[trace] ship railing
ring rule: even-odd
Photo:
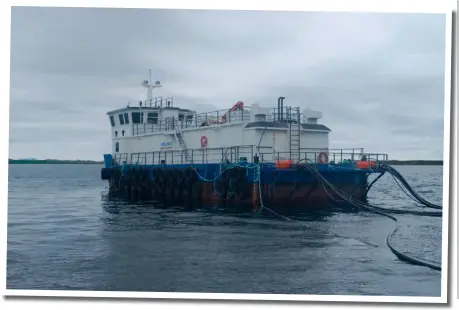
[[[233,163],[238,162],[241,158],[251,162],[254,155],[254,149],[252,145],[247,146],[238,146],[230,147],[193,149],[183,150],[166,150],[147,152],[131,153],[129,157],[128,163],[133,164],[148,165],[171,164],[195,164],[218,163],[229,162]]]
[[[284,107],[280,109],[277,108],[273,108],[271,114],[266,117],[267,121],[268,120],[279,122],[281,121],[286,122],[297,122],[301,121],[301,112],[300,112],[298,107],[284,106],[286,107]]]
[[[155,108],[172,107],[174,106],[174,98],[172,97],[165,97],[159,96],[151,99],[135,101],[132,101],[128,102],[128,105],[133,107],[138,106],[145,107]]]
[[[361,160],[374,161],[380,163],[388,161],[388,155],[384,153],[377,153],[365,152],[363,148],[338,149],[318,148],[300,148],[300,152],[299,157],[301,162],[310,163],[310,162],[317,163],[340,163],[353,162]],[[290,159],[292,154],[288,151],[282,152],[275,151],[272,147],[259,147],[259,155],[262,161],[269,162],[273,161],[286,160]]]
[[[202,113],[196,113],[193,119],[194,127],[199,127],[215,125],[220,125],[224,124],[242,122],[246,122],[250,121],[250,111],[246,108],[243,110],[237,110],[233,111],[229,110],[221,110]]]
[[[118,165],[127,164],[128,162],[128,157],[129,157],[128,153],[117,153],[112,156],[112,164],[114,165]]]
[[[184,124],[182,121],[174,120],[163,120],[165,121],[160,121],[153,123],[132,124],[132,134],[133,136],[142,135],[150,133],[158,133],[163,132],[174,131],[176,127],[177,126],[181,126],[179,127],[184,128]]]
[[[143,152],[127,154],[125,153],[116,153],[113,157],[115,165],[128,164],[154,165],[161,164],[194,164],[217,163],[228,162],[235,163],[242,159],[252,162],[257,154],[261,162],[275,162],[281,160],[287,160],[291,158],[291,152],[274,152],[272,147],[260,147],[253,145],[240,146],[212,148],[206,148],[182,150],[164,150],[149,152]],[[340,163],[353,162],[361,160],[374,161],[381,163],[388,161],[388,155],[384,153],[379,153],[361,152],[362,148],[351,149],[301,148],[300,151],[300,161],[306,163],[310,162],[317,163]],[[186,154],[188,151],[188,158]]]
[[[231,123],[238,123],[250,121],[250,111],[246,110],[242,111],[232,111],[223,110],[219,111],[195,114],[192,119],[188,118],[180,118],[178,119],[174,117],[159,121],[153,120],[147,120],[152,123],[132,124],[132,136],[142,135],[150,133],[156,133],[172,131],[177,127],[181,129],[194,128],[209,126],[221,125]]]

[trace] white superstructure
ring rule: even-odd
[[[173,161],[190,162],[197,152],[202,152],[202,156],[214,156],[216,161],[222,158],[221,149],[244,146],[250,147],[257,146],[254,152],[263,154],[265,160],[274,159],[269,157],[280,156],[284,159],[299,159],[304,150],[328,150],[330,129],[323,125],[316,122],[322,117],[322,113],[308,109],[301,111],[296,107],[283,107],[284,97],[279,97],[277,107],[268,108],[255,104],[248,106],[241,101],[237,102],[231,109],[202,113],[197,113],[189,109],[176,107],[173,97],[152,97],[152,90],[163,86],[158,82],[144,81],[141,85],[147,88],[148,99],[137,104],[108,112],[112,135],[112,153],[115,158],[122,158],[122,161],[133,162],[133,155],[139,160],[139,154],[144,154],[142,158],[154,156],[153,152],[161,152],[166,155],[163,159],[169,162]],[[166,153],[173,154],[172,150],[184,154],[180,159],[168,158]],[[212,155],[211,150],[220,150]],[[150,161],[157,162],[153,157]]]

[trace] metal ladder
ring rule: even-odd
[[[175,128],[174,135],[180,146],[185,155],[185,159],[186,161],[190,161],[190,155],[185,143],[182,133],[180,129],[180,126],[176,125]]]
[[[301,133],[300,112],[300,108],[298,107],[293,108],[288,107],[287,113],[287,117],[289,124],[289,131],[290,159],[296,162],[300,160],[300,137]],[[292,115],[292,109],[294,113]]]

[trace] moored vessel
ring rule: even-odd
[[[230,109],[200,113],[178,106],[172,97],[152,97],[153,90],[163,87],[160,82],[143,81],[142,86],[147,89],[147,100],[108,112],[112,136],[112,153],[104,155],[105,166],[102,170],[102,179],[109,180],[111,195],[137,200],[153,199],[166,203],[180,203],[206,200],[269,205],[284,205],[293,204],[301,206],[319,205],[333,200],[333,196],[316,176],[303,169],[305,165],[313,165],[315,170],[336,188],[353,199],[364,201],[370,187],[367,180],[370,174],[383,172],[378,167],[388,159],[387,154],[365,152],[363,148],[333,149],[329,147],[330,128],[318,122],[322,117],[322,112],[309,109],[300,111],[300,107],[284,105],[285,97],[277,97],[277,105],[271,108],[255,103],[249,106],[243,100],[236,102]]]

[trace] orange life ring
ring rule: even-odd
[[[317,163],[324,164],[328,163],[328,154],[324,152],[322,152],[318,154],[317,159]]]
[[[206,136],[201,136],[201,141],[200,139],[201,145],[202,149],[203,148],[207,147],[208,141]]]

